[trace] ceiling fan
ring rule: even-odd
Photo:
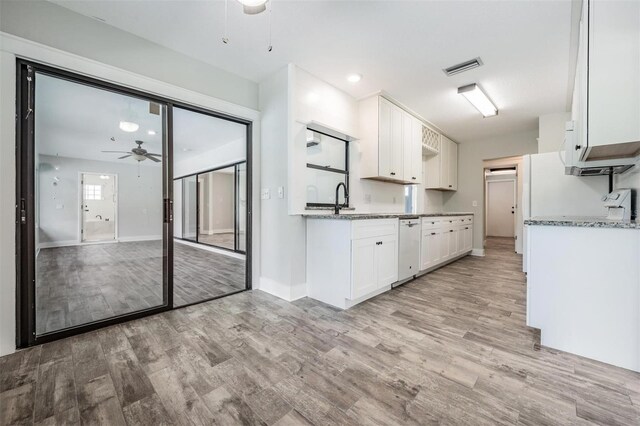
[[[117,158],[120,159],[124,159],[130,157],[139,162],[146,160],[147,158],[155,162],[162,162],[158,157],[162,157],[162,154],[148,153],[147,150],[141,147],[144,142],[139,140],[134,141],[138,146],[131,149],[131,151],[100,151],[106,153],[114,153],[127,154]]]

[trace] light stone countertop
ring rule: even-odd
[[[466,216],[473,215],[475,213],[465,212],[448,212],[446,213],[428,213],[416,214],[394,213],[362,213],[328,214],[304,214],[301,216],[311,219],[322,219],[345,220],[356,220],[379,219],[387,219],[391,218],[406,219],[426,217]]]
[[[611,220],[604,217],[586,217],[564,216],[551,216],[549,217],[535,217],[525,220],[523,224],[530,226],[552,226],[575,227],[602,228],[635,229],[640,229],[640,222],[636,220],[627,221]]]

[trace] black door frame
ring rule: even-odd
[[[247,199],[246,226],[245,290],[196,302],[200,303],[252,289],[252,139],[253,121],[195,106],[178,100],[167,98],[124,86],[27,60],[18,58],[16,64],[16,264],[16,348],[24,348],[75,335],[131,320],[187,306],[174,307],[173,298],[173,107],[201,113],[245,125],[246,129]],[[35,194],[34,121],[36,72],[101,89],[161,104],[166,110],[163,126],[163,153],[165,160],[163,167],[163,194],[164,200],[163,217],[163,286],[165,305],[113,317],[36,336],[35,281]]]

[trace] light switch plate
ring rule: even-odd
[[[271,197],[270,193],[270,189],[268,188],[262,188],[261,193],[261,199],[266,200],[266,199],[270,199]]]
[[[478,206],[478,202],[476,201],[472,201],[472,205],[473,207],[477,207]]]
[[[284,187],[280,186],[279,188],[278,186],[278,198],[283,199],[284,197]]]

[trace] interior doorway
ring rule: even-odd
[[[82,198],[80,208],[81,212],[80,229],[81,242],[87,243],[115,241],[117,238],[117,205],[118,201],[117,184],[117,175],[105,173],[81,173],[80,180],[81,184],[80,193]]]
[[[491,175],[487,176],[487,188],[486,192],[487,196],[486,208],[487,224],[487,229],[486,233],[487,237],[502,237],[515,238],[515,218],[516,196],[516,187],[515,170],[513,170],[513,178],[504,178],[491,180]]]

